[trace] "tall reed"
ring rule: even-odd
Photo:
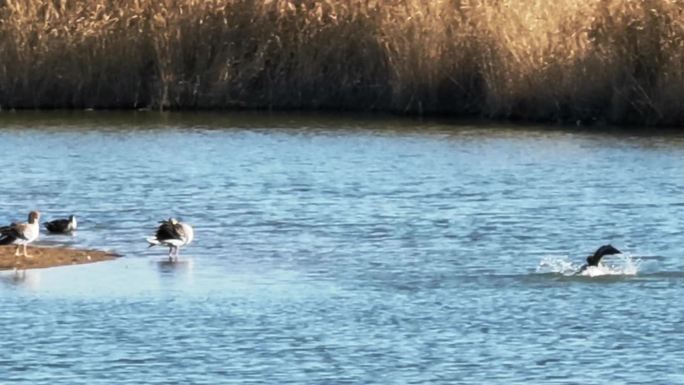
[[[545,121],[584,122],[602,121],[621,124],[684,125],[684,1],[675,0],[326,0],[0,0],[0,108],[133,108],[196,109],[249,108],[373,110],[426,114],[444,114]]]

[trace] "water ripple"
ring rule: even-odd
[[[684,365],[682,315],[675,302],[682,294],[684,248],[680,246],[684,156],[684,136],[638,136],[512,128],[485,129],[393,120],[338,120],[333,118],[197,115],[121,116],[114,113],[95,117],[31,115],[5,116],[0,135],[0,158],[4,171],[0,218],[4,222],[23,220],[28,209],[42,209],[47,219],[75,213],[82,219],[76,237],[41,237],[44,245],[64,244],[115,250],[125,257],[107,263],[0,274],[0,352],[0,384],[202,383],[391,384],[424,383],[569,383],[598,384],[605,382],[651,384],[684,382],[676,369]],[[598,277],[568,276],[561,270],[537,271],[540,261],[553,256],[574,270],[599,245],[610,242],[641,261],[634,274],[615,274]],[[148,249],[144,241],[159,220],[173,215],[195,225],[196,241],[182,252],[181,264],[167,263],[164,250]]]

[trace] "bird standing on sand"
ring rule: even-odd
[[[59,219],[43,223],[44,227],[51,233],[58,234],[70,234],[77,230],[77,221],[75,216],[71,215],[68,219]]]
[[[23,251],[22,256],[30,258],[33,256],[28,255],[26,248],[27,244],[31,243],[38,238],[40,230],[39,222],[40,214],[38,211],[30,211],[28,218],[28,223],[13,223],[8,226],[0,227],[0,245],[6,245],[13,244],[17,245],[15,252],[15,256],[20,256],[19,251],[20,247],[23,246]]]
[[[192,227],[186,223],[180,222],[174,218],[169,218],[168,220],[160,221],[160,225],[157,230],[154,237],[147,238],[150,247],[157,245],[169,247],[169,260],[177,259],[179,255],[179,251],[180,247],[191,243],[194,237],[194,232]]]
[[[587,263],[583,265],[580,269],[576,274],[580,274],[581,273],[591,266],[597,266],[602,258],[606,255],[621,254],[621,251],[610,245],[604,245],[600,247],[596,250],[594,254],[586,258]]]

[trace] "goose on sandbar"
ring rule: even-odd
[[[77,221],[75,215],[71,215],[66,219],[58,219],[51,221],[42,223],[49,233],[58,234],[69,234],[74,232],[77,228]]]
[[[33,257],[27,253],[26,246],[34,241],[38,238],[40,230],[39,222],[40,214],[38,211],[30,211],[28,218],[28,223],[13,223],[7,226],[0,227],[0,245],[7,245],[12,244],[17,245],[15,252],[15,256],[20,256],[19,251],[20,247],[23,246],[23,251],[22,255],[29,258]]]
[[[622,252],[611,245],[610,244],[604,245],[600,247],[596,250],[594,254],[586,258],[586,263],[578,270],[577,274],[581,273],[591,266],[597,266],[602,258],[606,255],[622,254],[620,253]]]
[[[177,259],[179,255],[179,251],[180,247],[190,244],[194,237],[194,229],[189,225],[179,221],[174,218],[169,218],[168,220],[160,221],[160,225],[157,230],[154,237],[148,237],[147,241],[150,247],[158,245],[169,247],[169,260]]]

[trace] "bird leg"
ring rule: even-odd
[[[24,251],[22,254],[18,254],[21,247],[21,245],[17,245],[15,252],[15,261],[14,266],[15,264],[15,270],[18,271],[20,267],[25,271],[26,267],[26,263],[25,262],[26,258],[25,245],[24,246]],[[23,260],[23,264],[21,258],[19,258],[23,256]]]
[[[27,247],[25,243],[23,246],[23,253],[26,259],[27,258],[33,258],[33,256],[29,255],[27,252]]]

